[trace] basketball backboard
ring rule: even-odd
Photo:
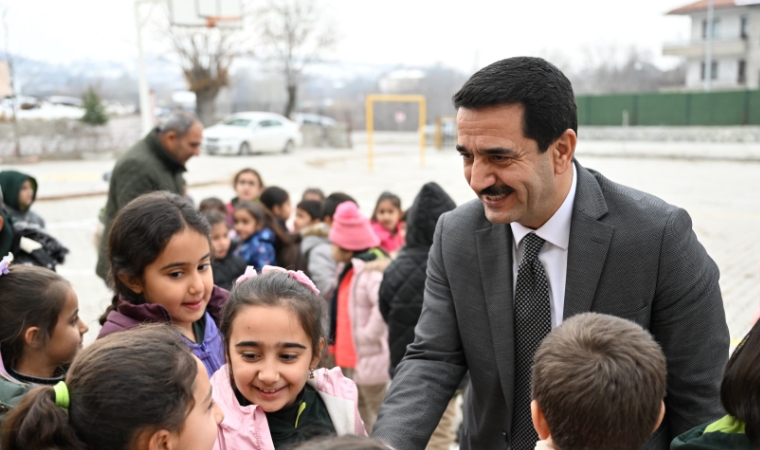
[[[218,26],[219,27],[242,27],[242,9],[241,0],[168,0],[171,22],[175,26],[200,27]]]

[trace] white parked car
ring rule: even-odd
[[[279,114],[266,112],[241,112],[233,115],[217,124],[205,129],[203,133],[203,149],[210,154],[233,154],[244,155],[262,152],[280,152],[289,153],[296,147],[302,145],[302,136],[298,124]]]

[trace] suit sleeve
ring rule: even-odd
[[[429,439],[467,370],[460,339],[452,295],[444,265],[442,241],[445,235],[444,228],[445,214],[438,222],[431,251],[428,259],[427,278],[422,312],[415,330],[415,342],[408,347],[406,355],[397,368],[390,388],[373,429],[373,436],[383,439],[398,450],[425,449]]]
[[[671,439],[696,426],[719,418],[725,414],[721,407],[719,391],[729,349],[729,335],[719,283],[719,269],[699,242],[692,228],[691,217],[682,209],[677,209],[671,215],[667,223],[661,246],[660,261],[656,294],[652,307],[650,330],[662,348],[667,359],[667,388],[665,425],[669,427]]]

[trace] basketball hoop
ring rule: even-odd
[[[173,26],[202,28],[203,27],[212,28],[242,28],[243,10],[241,0],[164,0],[169,3],[170,21]]]
[[[206,17],[206,27],[213,28],[217,27],[217,23],[221,22],[225,22],[229,25],[234,26],[238,26],[242,19],[242,16],[216,16],[214,17]]]

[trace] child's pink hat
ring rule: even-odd
[[[380,245],[380,241],[373,231],[369,220],[360,213],[356,204],[352,202],[348,201],[338,206],[333,217],[333,223],[329,235],[329,241],[346,250],[353,251],[359,251],[374,248]]]

